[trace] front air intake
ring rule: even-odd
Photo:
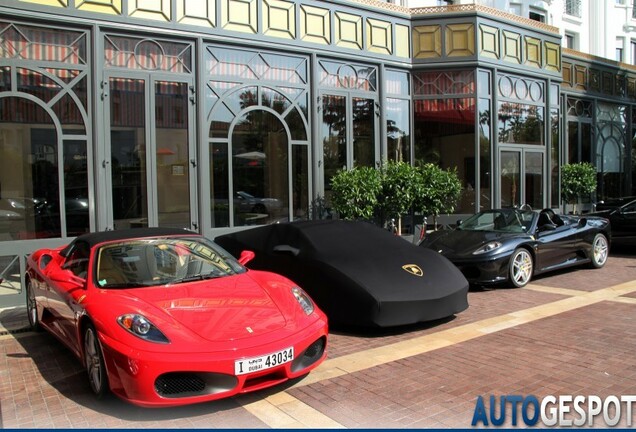
[[[323,356],[326,346],[326,337],[321,337],[310,345],[305,351],[292,362],[291,369],[294,373],[302,370],[310,366],[319,360]]]
[[[236,377],[228,375],[212,373],[180,372],[171,372],[159,376],[155,381],[155,390],[158,395],[167,398],[178,398],[213,394],[225,392],[234,389],[238,383]]]

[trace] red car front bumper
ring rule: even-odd
[[[100,334],[110,387],[115,395],[133,404],[148,407],[164,407],[191,404],[214,400],[269,387],[305,374],[319,365],[326,357],[326,349],[328,328],[326,321],[319,319],[310,326],[297,333],[266,344],[216,352],[171,353],[140,351],[104,335]],[[294,360],[276,366],[255,372],[235,375],[235,360],[254,358],[274,353],[290,347],[294,348]]]

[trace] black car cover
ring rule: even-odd
[[[467,308],[468,282],[452,263],[434,251],[418,247],[370,223],[335,220],[323,220],[274,224],[216,237],[215,242],[237,257],[244,250],[253,250],[257,257],[247,265],[253,269],[267,270],[285,275],[308,292],[333,323],[350,326],[385,327],[435,320],[453,315]]]

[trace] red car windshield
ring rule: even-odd
[[[101,288],[128,288],[167,285],[228,276],[244,272],[245,268],[223,249],[203,239],[189,237],[187,238],[157,238],[120,241],[102,246],[97,252],[96,269],[96,283]]]

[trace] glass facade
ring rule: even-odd
[[[498,29],[487,19],[440,26],[425,18],[389,16],[380,26],[367,7],[341,14],[317,5],[299,7],[280,22],[260,22],[249,14],[231,22],[213,22],[210,30],[188,32],[201,22],[159,24],[149,21],[143,32],[98,24],[87,30],[73,23],[76,18],[51,14],[50,22],[19,23],[0,17],[0,264],[0,269],[24,268],[24,256],[34,248],[30,240],[47,240],[54,246],[87,231],[153,226],[188,228],[211,236],[240,227],[306,219],[317,213],[315,203],[330,205],[331,179],[337,171],[361,166],[376,167],[387,160],[434,164],[457,172],[463,189],[453,217],[508,205],[559,206],[559,168],[562,163],[588,161],[597,167],[599,183],[597,200],[631,193],[635,180],[634,152],[636,112],[624,96],[632,81],[608,83],[608,74],[589,71],[591,95],[563,91],[559,45],[540,32],[528,36],[511,27],[504,47],[494,37]],[[284,39],[280,46],[261,40],[261,34]],[[596,98],[593,92],[611,90],[616,98]],[[368,25],[341,26],[345,17]],[[472,33],[477,22],[482,38],[476,41]],[[584,76],[574,67],[572,82]],[[237,35],[236,42],[224,33]]]
[[[338,170],[364,166],[377,166],[380,162],[379,72],[377,66],[323,59],[319,59],[317,72],[321,122],[319,144],[322,148],[320,157],[325,169],[319,169],[319,178],[316,195],[324,197],[329,205],[331,193],[331,180]],[[394,85],[400,86],[399,80]]]
[[[596,139],[594,164],[597,170],[597,199],[604,199],[626,196],[626,167],[629,163],[628,154],[628,148],[626,144],[627,125],[626,106],[597,102],[597,108]]]
[[[461,199],[456,210],[457,213],[474,213],[476,206],[476,184],[478,168],[475,151],[476,145],[476,114],[477,106],[475,74],[475,70],[461,70],[459,71],[441,71],[437,72],[421,71],[413,73],[414,93],[414,124],[413,131],[414,157],[415,163],[434,163],[445,169],[455,169],[463,187]]]
[[[385,70],[385,93],[387,97],[385,101],[386,117],[387,150],[386,157],[387,160],[410,162],[412,161],[411,146],[411,127],[410,74],[402,71]]]
[[[90,230],[88,198],[88,117],[87,113],[89,92],[86,44],[86,35],[80,32],[69,32],[0,22],[4,45],[13,49],[3,49],[1,57],[13,66],[0,66],[0,73],[0,160],[0,239],[5,241],[75,236]]]
[[[206,69],[208,81],[206,92],[206,105],[209,121],[210,227],[215,228],[265,224],[304,218],[308,215],[310,196],[309,167],[309,99],[310,77],[307,57],[261,51],[230,49],[210,45],[206,51]]]

